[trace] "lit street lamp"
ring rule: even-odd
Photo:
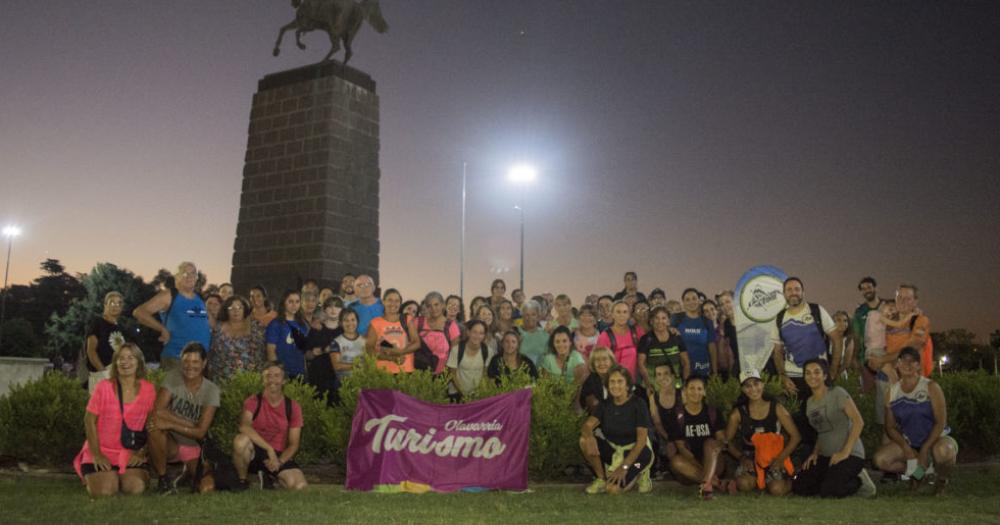
[[[537,172],[535,168],[529,165],[523,164],[511,167],[508,173],[508,179],[520,187],[520,197],[518,206],[516,206],[520,213],[520,289],[524,292],[524,233],[524,227],[525,223],[524,214],[524,187],[534,181],[537,176]]]
[[[941,356],[938,362],[939,366],[939,375],[943,375],[943,366],[948,363],[948,356],[946,355],[942,355],[944,356]]]
[[[5,319],[5,313],[6,301],[8,293],[8,280],[13,239],[21,234],[21,229],[16,226],[11,225],[4,227],[2,235],[8,238],[8,250],[4,280],[2,300],[0,298],[0,347],[2,347],[2,329]]]

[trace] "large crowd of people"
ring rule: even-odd
[[[155,474],[158,492],[174,492],[178,483],[167,476],[167,463],[181,463],[198,491],[212,490],[216,483],[200,464],[207,435],[227,381],[239,372],[261,373],[263,392],[245,399],[232,455],[238,489],[257,482],[263,487],[305,488],[306,480],[295,460],[304,428],[300,405],[282,394],[285,381],[307,381],[331,404],[339,403],[339,388],[360,359],[372,359],[385,374],[405,374],[423,370],[444,377],[450,399],[458,403],[481,385],[521,371],[532,379],[548,375],[575,388],[576,398],[567,416],[585,415],[580,440],[581,459],[595,475],[586,493],[648,492],[662,475],[699,487],[700,498],[711,499],[718,493],[761,491],[768,494],[831,497],[874,494],[876,489],[865,466],[866,452],[860,438],[865,423],[885,426],[883,442],[872,458],[873,467],[916,485],[932,478],[938,493],[945,487],[959,447],[948,434],[946,401],[939,385],[925,376],[930,321],[919,308],[917,286],[900,284],[892,300],[879,299],[875,278],[866,277],[857,285],[863,299],[852,315],[805,301],[805,283],[793,276],[784,281],[785,306],[771,327],[772,357],[764,369],[741,368],[732,290],[711,297],[692,286],[672,301],[661,288],[640,292],[636,273],[626,272],[623,289],[613,294],[589,294],[578,308],[566,294],[507,292],[504,280],[491,282],[490,294],[472,298],[466,310],[464,298],[432,291],[416,302],[392,287],[381,291],[371,275],[345,275],[335,290],[308,279],[297,289],[283,291],[274,302],[264,286],[255,286],[242,295],[228,283],[197,290],[198,270],[192,262],[182,262],[168,285],[132,312],[140,323],[158,332],[163,347],[158,366],[167,373],[158,392],[145,378],[144,354],[119,328],[124,307],[122,293],[107,293],[102,314],[89,325],[86,341],[91,395],[85,419],[86,440],[74,464],[90,495],[141,494]],[[863,376],[863,392],[877,399],[877,421],[864,421],[849,393],[832,382],[850,369]],[[730,414],[720,413],[706,402],[706,385],[712,376],[740,381],[741,394]],[[765,379],[777,376],[786,394],[797,396],[799,409],[792,413],[764,391]]]

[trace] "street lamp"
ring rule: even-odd
[[[524,214],[524,187],[528,184],[532,183],[537,177],[537,170],[532,166],[525,164],[519,164],[510,168],[508,172],[508,179],[520,187],[520,197],[518,206],[516,206],[520,213],[520,289],[524,292],[524,227],[525,223]]]
[[[5,309],[8,292],[8,280],[13,239],[21,234],[21,229],[15,225],[10,225],[3,228],[2,235],[8,238],[8,250],[4,280],[2,300],[0,298],[0,346],[2,346],[2,329],[5,319]]]
[[[939,365],[939,375],[943,375],[943,366],[948,363],[949,360],[947,355],[942,355],[944,356],[941,356],[938,363]]]
[[[462,170],[462,186],[461,227],[460,256],[460,291],[459,296],[463,298],[464,302],[464,256],[465,248],[466,226],[466,189],[467,167],[467,163],[463,161]]]

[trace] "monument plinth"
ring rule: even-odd
[[[324,286],[337,285],[343,273],[365,273],[377,278],[379,262],[379,101],[370,75],[332,61],[267,75],[259,81],[251,111],[231,281],[242,294],[255,284],[264,284],[275,302],[283,290],[297,287],[304,278],[316,278]]]

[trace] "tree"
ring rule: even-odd
[[[66,272],[66,268],[56,259],[46,259],[40,264],[43,274],[32,282],[27,291],[27,296],[20,301],[18,315],[28,321],[36,334],[41,334],[45,332],[45,324],[53,314],[63,314],[73,301],[83,296],[84,290],[79,280]]]
[[[965,329],[952,329],[941,332],[933,333],[932,337],[937,359],[944,355],[948,355],[948,367],[957,370],[970,370],[983,368],[984,363],[983,358],[987,356],[975,343],[975,334]]]
[[[0,328],[0,332],[2,332],[2,347],[0,347],[0,355],[20,357],[44,357],[43,352],[43,348],[33,330],[31,323],[24,319],[20,318],[16,318],[6,321]]]
[[[111,291],[117,291],[123,295],[125,304],[120,323],[128,334],[127,338],[138,343],[148,358],[158,355],[160,348],[156,335],[145,328],[141,328],[131,315],[132,310],[152,297],[156,292],[156,288],[128,270],[120,268],[111,263],[99,263],[87,274],[82,276],[81,283],[85,293],[79,299],[75,300],[62,315],[53,314],[45,328],[47,338],[46,347],[53,353],[73,360],[82,347],[85,328],[92,318],[102,314],[104,296]]]

